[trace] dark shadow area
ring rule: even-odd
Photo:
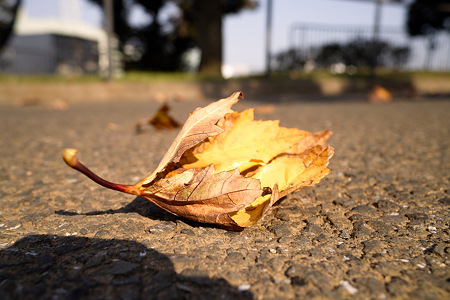
[[[410,75],[406,74],[396,76],[394,75],[391,77],[382,76],[378,76],[375,78],[366,78],[362,77],[358,78],[353,78],[349,77],[346,81],[344,85],[340,96],[342,97],[349,94],[358,94],[363,95],[367,101],[369,97],[373,90],[375,86],[380,86],[389,91],[394,99],[416,99],[420,96],[414,83],[414,79]]]
[[[218,227],[211,224],[201,223],[184,218],[178,217],[162,209],[143,197],[137,196],[133,201],[126,205],[118,209],[109,209],[101,211],[95,211],[80,213],[72,211],[61,210],[55,211],[55,214],[62,215],[71,216],[82,215],[89,216],[111,214],[116,214],[137,213],[145,218],[149,218],[153,220],[164,221],[170,221],[174,222],[178,219],[182,220],[185,223],[193,227],[210,227],[214,228]]]
[[[63,215],[87,215],[85,216],[94,215],[114,214],[123,213],[137,213],[144,217],[149,218],[153,220],[174,220],[174,216],[171,214],[160,208],[145,198],[143,197],[137,196],[133,201],[126,205],[118,209],[110,209],[99,211],[95,211],[80,213],[72,211],[61,210],[55,211],[56,214]]]
[[[116,240],[94,239],[79,237],[66,237],[43,235],[31,235],[19,240],[12,246],[0,251],[0,299],[154,299],[252,299],[252,294],[248,292],[241,292],[231,285],[224,279],[210,278],[206,276],[188,276],[189,272],[178,274],[174,271],[173,265],[168,257],[137,242],[125,240]]]
[[[240,91],[244,92],[244,99],[268,102],[277,102],[281,95],[289,94],[287,95],[295,94],[303,96],[318,96],[322,95],[321,87],[319,85],[316,81],[309,79],[300,80],[280,79],[232,79],[230,80],[226,80],[206,82],[199,83],[199,88],[206,99],[220,99],[232,94],[233,92]]]
[[[422,98],[432,100],[437,99],[439,100],[443,99],[450,100],[450,93],[446,93],[442,92],[443,93],[429,93],[421,95]]]
[[[287,78],[261,79],[237,79],[207,82],[199,83],[199,88],[206,99],[220,99],[237,91],[243,91],[244,95],[244,99],[270,103],[293,102],[365,102],[371,99],[375,87],[381,87],[387,90],[391,95],[392,99],[397,100],[415,100],[421,98],[429,98],[429,95],[418,88],[416,82],[419,79],[414,79],[411,75],[403,74],[396,76],[395,74],[391,76],[379,76],[375,78],[371,78],[367,76],[348,76],[324,78],[305,78],[291,79]]]

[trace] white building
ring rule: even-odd
[[[2,52],[0,60],[0,70],[5,73],[30,74],[102,74],[107,71],[107,36],[103,29],[80,22],[78,0],[66,1],[60,1],[60,16],[56,18],[32,18],[23,11],[19,11],[14,29],[14,34],[10,39],[6,48]],[[120,63],[116,53],[115,69],[119,69]]]

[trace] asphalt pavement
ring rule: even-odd
[[[258,119],[280,119],[282,126],[314,131],[330,130],[334,132],[328,143],[336,150],[330,164],[332,172],[317,185],[294,193],[277,203],[263,220],[241,232],[232,232],[184,220],[163,211],[142,198],[107,190],[65,165],[61,157],[64,148],[78,148],[80,160],[101,176],[119,183],[136,183],[154,169],[178,131],[146,128],[139,135],[134,131],[137,122],[154,114],[161,103],[137,101],[84,102],[55,110],[43,105],[20,106],[0,105],[0,299],[450,299],[450,195],[450,99],[403,100],[385,104],[371,104],[365,101],[297,101],[291,97],[290,101],[245,99],[235,106],[235,110],[259,106]],[[170,102],[172,116],[182,124],[193,109],[208,104],[208,101]]]

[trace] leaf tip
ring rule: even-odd
[[[231,105],[233,105],[239,101],[240,100],[244,98],[244,95],[242,91],[237,91],[232,94],[227,98],[226,99],[226,100],[230,100],[234,103]]]
[[[77,165],[78,161],[77,157],[76,156],[79,150],[71,148],[65,148],[63,152],[63,159],[67,165],[68,165],[73,168],[74,167]]]

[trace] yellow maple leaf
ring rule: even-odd
[[[280,198],[292,192],[317,183],[331,171],[327,167],[329,159],[333,156],[333,147],[317,145],[301,154],[284,154],[275,158],[269,163],[261,167],[251,177],[260,180],[262,186],[269,187],[277,186],[278,199],[273,199],[267,195],[259,197],[249,206],[236,212],[230,213],[231,218],[241,227],[245,227],[255,224],[263,215],[263,211],[266,211]]]
[[[241,113],[235,112],[227,114],[217,125],[225,131],[222,134],[211,137],[209,137],[205,143],[201,143],[184,153],[180,160],[180,164],[185,168],[203,168],[210,164],[213,164],[217,172],[238,168],[242,172],[259,165],[265,164],[278,155],[282,153],[300,153],[314,145],[324,143],[330,134],[329,130],[323,133],[315,134],[294,128],[285,128],[279,126],[279,121],[257,121],[253,120],[253,109],[249,109]]]

